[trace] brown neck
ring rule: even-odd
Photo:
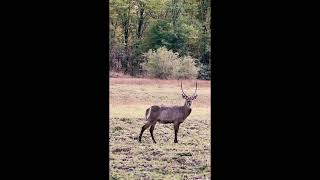
[[[185,117],[189,116],[190,112],[191,114],[192,109],[191,108],[187,106],[187,102],[185,102],[184,107]]]

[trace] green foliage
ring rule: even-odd
[[[149,30],[146,35],[145,39],[144,40],[144,50],[153,49],[153,50],[157,49],[162,46],[166,46],[170,48],[168,49],[171,49],[171,43],[170,43],[172,36],[173,38],[173,33],[172,29],[167,21],[163,20],[160,20],[152,24]]]
[[[209,0],[118,0],[109,0],[109,13],[110,21],[109,28],[110,38],[109,43],[110,47],[109,54],[111,67],[109,68],[114,71],[120,71],[129,73],[134,76],[138,76],[142,75],[145,69],[141,65],[145,63],[145,55],[150,49],[155,50],[161,47],[165,47],[169,50],[182,56],[189,56],[197,59],[196,65],[200,71],[198,78],[205,79],[210,78],[210,54],[211,50],[210,21],[211,5]],[[180,75],[167,75],[171,70],[164,71],[163,77],[172,76],[176,78],[194,77],[183,70],[185,68],[181,66]],[[182,63],[177,64],[185,64],[190,60],[181,58]],[[197,70],[190,69],[192,75]],[[186,67],[194,67],[194,65],[183,65]],[[190,62],[187,64],[194,64]]]
[[[211,78],[211,73],[210,66],[201,64],[200,67],[199,73],[198,75],[198,79],[210,80]]]
[[[144,41],[144,48],[147,49],[157,49],[160,47],[165,46],[169,49],[179,53],[181,55],[186,55],[188,52],[188,46],[192,46],[195,42],[198,33],[197,29],[192,26],[185,23],[179,22],[175,26],[175,30],[173,25],[170,21],[166,20],[160,20],[152,24],[149,30],[146,34]]]
[[[171,50],[169,50],[165,47],[161,47],[156,50],[155,51],[150,49],[148,52],[143,55],[145,57],[146,61],[143,65],[143,67],[146,72],[148,76],[156,78],[165,79],[170,79],[174,78],[179,79],[185,79],[196,78],[198,74],[199,69],[195,66],[195,59],[189,56],[187,56],[180,58],[178,53],[175,53]]]

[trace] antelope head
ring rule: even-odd
[[[181,83],[182,97],[186,100],[185,103],[185,105],[191,109],[192,103],[192,101],[196,99],[197,97],[196,90],[197,92],[197,81],[196,83],[196,87],[195,91],[192,96],[189,96],[184,93],[182,86],[182,81]]]

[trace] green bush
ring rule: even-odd
[[[211,79],[211,70],[209,66],[210,65],[205,65],[201,64],[200,67],[199,73],[198,75],[198,79],[209,80]]]
[[[180,59],[180,63],[178,69],[178,73],[176,73],[176,78],[181,79],[193,79],[197,78],[199,70],[199,69],[200,68],[196,67],[195,59],[194,59],[190,56],[185,56]]]
[[[165,79],[188,79],[197,78],[199,69],[195,66],[195,59],[189,56],[181,57],[179,57],[179,54],[167,49],[166,47],[161,47],[154,51],[150,49],[146,54],[145,52],[143,56],[145,59],[145,63],[143,64],[143,68],[146,72],[147,76],[156,78]]]

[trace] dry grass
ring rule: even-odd
[[[112,78],[130,78],[130,75],[125,75],[125,74],[121,72],[116,72],[113,71],[109,72],[109,77]]]
[[[168,86],[173,87],[177,86],[180,90],[180,81],[178,80],[169,80],[151,79],[133,78],[125,77],[127,78],[110,78],[110,84],[131,84],[146,85],[150,85],[155,84],[161,87],[161,86],[165,86],[170,85]],[[195,80],[183,80],[183,86],[186,87],[190,87],[194,88],[195,84]],[[209,88],[210,86],[210,81],[201,80],[197,80],[199,87],[205,87]]]
[[[153,144],[148,129],[143,135],[141,144],[137,139],[141,129],[145,122],[144,115],[145,111],[150,105],[155,104],[178,105],[183,103],[180,91],[180,82],[175,80],[159,80],[145,79],[123,78],[111,78],[110,81],[110,135],[110,179],[210,179],[210,110],[210,81],[198,81],[198,98],[194,101],[192,113],[180,127],[178,138],[179,144],[173,144],[174,133],[172,124],[157,124],[154,133],[157,144]],[[184,88],[187,94],[192,94],[194,90],[195,81],[183,81]]]

